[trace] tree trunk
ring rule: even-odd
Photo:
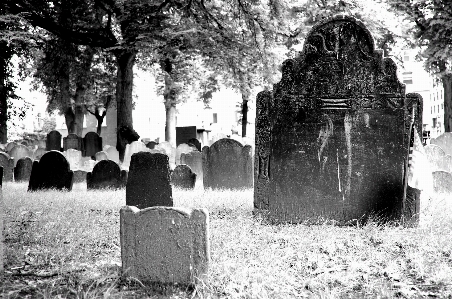
[[[444,91],[444,126],[445,132],[452,132],[452,75],[444,75],[442,78],[443,87]]]
[[[7,65],[8,61],[1,54],[0,61],[0,143],[5,144],[7,143],[7,122],[8,118],[7,109],[8,108],[7,101],[8,96],[7,93]]]
[[[165,141],[167,141],[171,143],[171,145],[175,147],[176,143],[175,137],[176,127],[176,105],[168,105],[170,106],[165,105],[166,114],[165,133]]]
[[[117,104],[117,143],[116,147],[119,152],[120,161],[123,161],[126,146],[129,142],[128,136],[124,136],[121,132],[124,132],[123,128],[127,128],[133,131],[132,106],[133,102],[132,99],[133,77],[133,68],[137,52],[128,50],[122,50],[116,53],[117,65],[118,66],[117,71],[116,96]]]
[[[245,94],[242,94],[242,138],[245,137],[246,137],[247,122],[248,104],[248,99]]]
[[[165,141],[169,141],[171,145],[176,146],[176,120],[177,90],[176,85],[172,77],[173,73],[173,64],[168,57],[160,62],[160,64],[164,72],[164,80],[165,84],[164,91],[164,101],[166,113],[165,134]]]

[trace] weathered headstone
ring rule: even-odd
[[[43,155],[47,152],[45,148],[42,148],[38,147],[33,153],[33,158],[37,160],[39,160],[42,156]]]
[[[123,272],[144,282],[175,283],[183,285],[193,285],[197,279],[201,279],[207,274],[208,266],[210,259],[208,225],[209,227],[209,217],[207,209],[187,209],[164,207],[154,207],[141,210],[132,206],[127,206],[120,209],[120,234],[121,252]]]
[[[433,174],[433,187],[435,192],[440,193],[445,193],[452,194],[452,175],[450,172],[442,171],[433,171],[432,176]]]
[[[95,160],[97,161],[108,160],[109,158],[107,153],[103,151],[102,151],[95,153]]]
[[[83,141],[81,137],[75,134],[68,134],[68,136],[63,138],[63,151],[67,151],[69,149],[74,149],[82,152],[83,150]]]
[[[251,149],[251,146],[243,146],[238,142],[232,139],[220,139],[209,147],[205,146],[202,151],[203,159],[203,180],[204,188],[221,189],[232,189],[251,188],[253,185],[253,175]]]
[[[178,165],[181,164],[180,161],[181,154],[186,153],[184,154],[197,150],[194,145],[189,145],[185,143],[181,143],[181,144],[177,146],[176,151],[175,161],[177,166]]]
[[[169,160],[169,164],[171,169],[174,169],[176,165],[176,149],[172,146],[170,142],[164,141],[155,146],[154,149],[157,150],[162,151],[168,156]]]
[[[34,161],[28,187],[28,191],[33,191],[51,189],[63,190],[65,189],[70,191],[72,189],[73,179],[73,173],[70,169],[70,165],[66,158],[61,152],[52,150],[43,155],[39,162],[38,161]]]
[[[196,174],[192,172],[192,171],[189,166],[185,165],[177,165],[171,174],[171,181],[172,185],[179,188],[188,189],[194,189],[196,181]]]
[[[440,146],[444,151],[446,155],[451,155],[452,157],[452,132],[445,132],[439,136],[430,140],[430,144]]]
[[[93,157],[97,152],[102,151],[102,138],[95,132],[88,132],[83,139],[83,146],[84,152],[83,156]]]
[[[132,206],[136,206],[141,209],[156,206],[173,206],[172,191],[170,183],[170,172],[168,160],[168,156],[160,153],[139,152],[132,155],[131,163],[127,181],[126,192],[126,205]]]
[[[185,164],[189,166],[192,171],[196,174],[196,180],[198,181],[202,181],[203,179],[202,158],[202,153],[198,151],[192,151],[192,152],[184,154],[183,152],[181,155],[181,164]]]
[[[15,142],[10,142],[6,144],[5,150],[9,155],[9,153],[12,149],[13,148],[19,144]]]
[[[140,141],[135,141],[131,143],[126,145],[126,146],[123,163],[121,164],[121,168],[127,170],[129,169],[132,155],[135,153],[142,152],[146,152],[149,150],[145,145],[145,144]]]
[[[196,126],[188,126],[184,127],[176,127],[176,146],[183,143],[188,143],[188,140],[192,139],[197,137],[197,133]]]
[[[449,171],[449,165],[447,164],[445,151],[439,146],[434,144],[430,144],[425,146],[424,145],[424,149],[428,160],[431,166],[431,170],[434,171]]]
[[[70,169],[73,170],[77,170],[81,168],[82,168],[82,152],[78,150],[70,148],[67,151],[63,152],[63,154],[66,158],[68,161],[70,165]]]
[[[109,159],[119,164],[119,154],[118,150],[114,147],[110,147],[105,150],[105,151],[107,154]]]
[[[83,170],[76,170],[74,171],[73,172],[73,183],[86,183],[87,181],[87,172]]]
[[[416,94],[404,95],[405,87],[398,81],[396,64],[389,58],[383,58],[382,50],[376,50],[373,38],[363,23],[352,17],[342,15],[323,20],[313,27],[306,37],[303,51],[297,58],[286,60],[282,65],[282,80],[274,86],[273,91],[259,93],[257,100],[255,165],[256,169],[254,204],[257,211],[265,210],[270,220],[276,222],[291,222],[316,221],[320,218],[332,219],[345,224],[374,214],[382,220],[400,220],[408,203],[405,199],[405,166],[408,158],[409,138],[413,123],[418,132],[422,132],[422,98]]]
[[[12,182],[13,180],[14,163],[14,159],[10,157],[7,153],[0,152],[0,166],[3,167],[3,181],[6,182]]]
[[[192,145],[194,145],[195,146],[197,150],[201,152],[202,149],[201,144],[199,140],[195,138],[192,138],[188,140],[187,144]]]
[[[61,151],[61,140],[62,136],[59,132],[54,130],[55,131],[52,131],[47,134],[46,143],[46,150],[49,151],[54,150]]]
[[[88,173],[86,178],[87,180],[87,189],[103,189],[107,188],[114,189],[118,189],[124,187],[121,177],[121,170],[118,164],[113,161],[109,160],[101,160],[94,166],[93,171]]]
[[[28,182],[30,178],[33,163],[32,159],[28,157],[25,157],[18,160],[16,165],[14,169],[14,181],[17,182]]]
[[[16,166],[18,160],[22,158],[27,157],[33,158],[33,151],[32,151],[24,145],[20,144],[15,146],[9,151],[9,153],[10,157],[14,159],[14,166]]]

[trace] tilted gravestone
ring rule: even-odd
[[[192,171],[196,174],[196,179],[197,181],[201,181],[203,180],[202,157],[202,153],[198,151],[194,151],[184,154],[183,152],[181,155],[181,164],[184,164],[189,166]]]
[[[15,168],[14,169],[14,181],[17,182],[28,182],[30,178],[33,163],[32,159],[28,157],[25,157],[18,160]]]
[[[210,257],[208,228],[209,224],[209,217],[207,209],[187,209],[164,207],[153,207],[140,210],[135,207],[127,206],[120,209],[120,235],[122,266],[124,274],[138,279],[145,282],[176,283],[183,285],[192,285],[199,279],[203,279],[207,273]]]
[[[201,144],[199,140],[195,138],[192,138],[188,140],[187,144],[192,145],[194,145],[195,146],[197,150],[201,152],[202,149]]]
[[[103,151],[102,151],[95,153],[95,160],[97,161],[108,160],[109,158],[107,153]]]
[[[49,151],[48,153],[44,154],[39,161],[34,161],[32,168],[32,171],[29,182],[28,191],[34,191],[50,189],[64,190],[65,189],[70,191],[72,189],[73,179],[73,173],[70,169],[69,163],[63,154],[58,151]]]
[[[217,141],[209,147],[205,146],[202,151],[203,167],[203,180],[204,188],[221,189],[232,189],[251,188],[253,185],[253,174],[252,165],[251,146],[243,146],[236,140],[224,138]]]
[[[113,189],[118,189],[124,187],[121,176],[121,170],[118,164],[113,161],[109,160],[100,160],[94,167],[92,171],[88,173],[86,178],[87,182],[87,190],[98,189],[104,189],[108,188]]]
[[[395,62],[388,58],[383,58],[383,52],[375,49],[373,37],[361,22],[351,17],[337,16],[322,21],[314,26],[306,38],[303,51],[297,59],[288,59],[282,65],[282,80],[274,86],[273,91],[259,93],[257,98],[254,205],[257,212],[264,210],[272,222],[290,222],[317,221],[320,217],[346,223],[374,215],[383,220],[402,218],[404,207],[408,209],[405,197],[406,184],[405,167],[408,158],[409,138],[413,123],[420,133],[422,129],[422,98],[416,94],[405,95],[404,86],[398,81]]]
[[[189,166],[185,165],[177,165],[171,174],[171,181],[172,185],[179,188],[188,189],[194,189],[196,181],[196,174],[192,172],[192,171]]]
[[[6,182],[12,182],[13,180],[14,163],[14,159],[9,156],[8,154],[1,152],[0,153],[0,166],[3,167],[3,181]]]
[[[445,132],[439,136],[430,140],[430,144],[440,146],[444,151],[446,155],[451,155],[452,157],[452,132]]]
[[[72,149],[77,150],[82,152],[83,150],[83,141],[81,137],[75,134],[68,134],[68,136],[63,138],[63,151],[67,151],[68,149]]]
[[[73,172],[73,183],[86,183],[87,181],[87,172],[83,170],[76,170],[74,171]]]
[[[95,132],[89,132],[84,136],[83,141],[83,147],[84,153],[83,151],[83,156],[93,157],[97,152],[102,151],[102,137],[101,137]]]
[[[197,150],[194,145],[189,145],[185,143],[182,143],[178,145],[176,149],[176,154],[175,159],[176,165],[182,164],[180,162],[180,160],[181,154],[186,153],[192,152]]]
[[[14,159],[14,166],[16,166],[18,160],[22,158],[27,157],[33,158],[33,151],[21,144],[14,146],[9,152],[10,157]]]
[[[131,206],[135,206],[141,209],[156,206],[173,206],[172,191],[170,183],[170,172],[168,158],[165,154],[145,152],[139,152],[132,155],[126,188],[126,205]]]
[[[46,150],[49,151],[54,150],[61,151],[61,140],[62,136],[59,132],[54,130],[55,131],[52,131],[47,134],[46,143]]]

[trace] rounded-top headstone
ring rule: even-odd
[[[30,157],[23,157],[18,160],[16,165],[14,169],[14,180],[17,182],[28,182],[30,178],[31,174],[33,161]]]
[[[70,165],[65,156],[60,151],[52,150],[43,155],[40,160],[33,163],[32,171],[29,183],[28,191],[34,191],[42,189],[56,189],[61,190],[65,189],[70,190],[72,189],[72,183],[73,173],[70,169]]]
[[[95,153],[95,160],[97,161],[108,160],[109,158],[107,153],[103,151],[102,151]]]
[[[195,138],[192,138],[188,140],[187,144],[192,145],[194,145],[195,146],[197,150],[201,152],[202,148],[201,144],[199,140]]]
[[[113,161],[106,159],[108,160],[101,160],[96,164],[91,172],[87,174],[87,189],[98,189],[111,188],[115,189],[123,187],[121,179],[121,170],[118,164]]]
[[[171,174],[171,181],[172,185],[179,188],[188,189],[194,189],[196,181],[196,174],[192,172],[191,168],[189,166],[185,165],[177,165]]]

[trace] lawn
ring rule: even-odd
[[[27,184],[8,183],[3,186],[3,197],[6,209],[4,222],[5,230],[6,260],[4,280],[1,285],[3,298],[382,298],[452,298],[452,194],[437,194],[429,201],[421,201],[421,222],[418,228],[403,228],[399,226],[383,226],[372,223],[359,227],[341,227],[330,225],[271,225],[252,215],[253,190],[237,191],[205,191],[199,188],[192,191],[173,190],[174,206],[207,208],[210,216],[210,236],[211,262],[208,277],[200,281],[192,288],[170,285],[142,285],[139,281],[122,276],[119,236],[119,210],[125,203],[125,191],[88,191],[78,184],[71,193],[54,191],[26,193]]]

